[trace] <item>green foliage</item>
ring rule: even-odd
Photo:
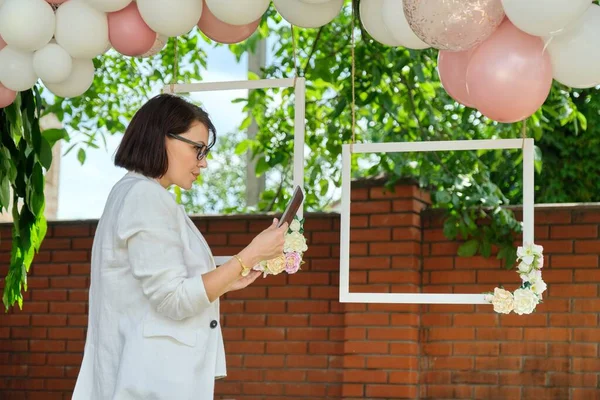
[[[45,183],[44,171],[50,167],[52,159],[51,146],[57,138],[61,137],[61,133],[56,131],[48,132],[44,135],[40,132],[39,121],[41,99],[38,92],[30,90],[20,93],[13,105],[0,110],[0,125],[2,140],[0,151],[0,211],[9,211],[11,199],[13,222],[12,247],[9,271],[6,277],[2,300],[7,310],[16,303],[21,307],[23,302],[22,290],[27,290],[27,275],[35,253],[38,251],[45,236],[47,227],[44,215],[44,187]]]

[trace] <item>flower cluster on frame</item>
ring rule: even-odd
[[[496,287],[493,293],[486,293],[486,300],[492,304],[496,313],[509,314],[513,312],[519,315],[528,314],[532,313],[542,300],[542,293],[548,288],[542,277],[543,259],[543,247],[535,244],[527,244],[518,247],[517,254],[517,259],[518,265],[517,270],[522,281],[521,286],[512,293],[500,287]]]

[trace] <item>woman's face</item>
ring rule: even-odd
[[[200,174],[200,170],[207,167],[207,161],[205,157],[198,161],[198,147],[193,144],[169,136],[165,136],[168,161],[168,169],[164,176],[158,180],[164,188],[174,185],[176,185],[188,191],[194,182]],[[206,146],[209,142],[209,133],[207,127],[203,124],[199,122],[195,122],[188,131],[178,135],[180,137]]]

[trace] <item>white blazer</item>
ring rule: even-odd
[[[83,360],[73,395],[73,400],[213,400],[214,380],[226,376],[225,355],[219,317],[219,300],[209,303],[201,275],[216,268],[210,249],[203,237],[173,196],[156,181],[139,174],[130,172],[115,185],[111,192],[96,231],[92,251],[88,328]]]

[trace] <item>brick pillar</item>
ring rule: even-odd
[[[397,185],[392,192],[380,186],[363,186],[356,182],[352,191],[350,247],[350,292],[401,293],[420,292],[422,280],[421,271],[421,212],[430,202],[429,195],[421,191],[412,183]],[[380,398],[395,399],[419,397],[419,341],[420,305],[368,304],[345,304],[345,325],[346,333],[342,399]]]

